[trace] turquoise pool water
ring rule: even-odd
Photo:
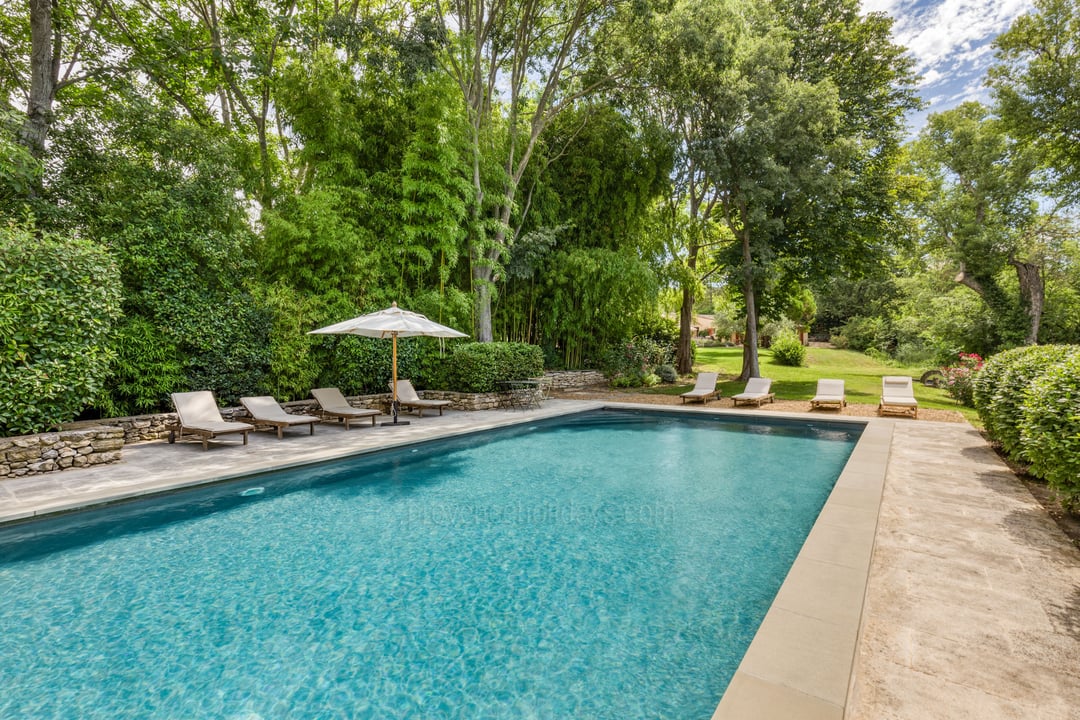
[[[858,431],[835,425],[746,424],[676,415],[606,411],[354,459],[0,529],[0,718],[244,718],[709,718],[855,443]]]

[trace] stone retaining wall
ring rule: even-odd
[[[12,478],[119,461],[125,441],[123,429],[115,427],[98,425],[35,435],[0,438],[0,477]]]
[[[607,384],[607,378],[599,371],[591,370],[583,371],[556,371],[546,372],[544,376],[551,390],[568,390]]]
[[[0,477],[17,477],[72,468],[120,461],[123,445],[167,438],[177,419],[175,412],[77,422],[64,425],[60,432],[0,439]],[[468,411],[495,409],[511,406],[509,394],[504,392],[472,393],[426,390],[419,393],[426,399],[451,400],[450,409]],[[548,391],[587,387],[607,383],[605,377],[599,371],[561,371],[545,373],[544,382]],[[348,397],[355,406],[389,411],[390,393]],[[319,408],[314,398],[283,403],[289,413],[319,415]],[[221,408],[223,419],[243,421],[250,417],[243,407]]]

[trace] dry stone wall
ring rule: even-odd
[[[545,382],[551,390],[568,390],[607,384],[607,380],[601,371],[591,370],[584,371],[553,371],[545,373]]]
[[[124,433],[120,428],[100,425],[35,435],[0,438],[0,477],[14,478],[119,461],[124,443]]]
[[[175,412],[107,419],[66,424],[60,432],[0,439],[0,477],[17,477],[121,461],[123,445],[167,438],[177,419]],[[450,408],[455,410],[474,411],[511,407],[509,392],[467,393],[427,390],[420,393],[426,399],[451,400]],[[549,391],[587,387],[606,383],[603,373],[596,371],[545,372],[544,383]],[[388,410],[390,393],[348,397],[355,406]],[[286,412],[319,415],[319,407],[312,398],[283,404]],[[250,417],[243,407],[221,408],[223,419],[243,421]]]

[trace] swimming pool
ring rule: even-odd
[[[0,717],[709,717],[846,459],[857,433],[846,426],[739,422],[682,416],[603,412],[326,465],[0,530],[0,583],[5,601],[0,609]]]

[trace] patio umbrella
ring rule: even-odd
[[[390,308],[367,314],[329,326],[311,331],[307,334],[349,334],[384,339],[388,337],[392,338],[392,402],[393,424],[398,424],[397,373],[397,337],[424,336],[446,338],[469,337],[465,334],[430,320],[426,316],[399,308],[395,301]]]

